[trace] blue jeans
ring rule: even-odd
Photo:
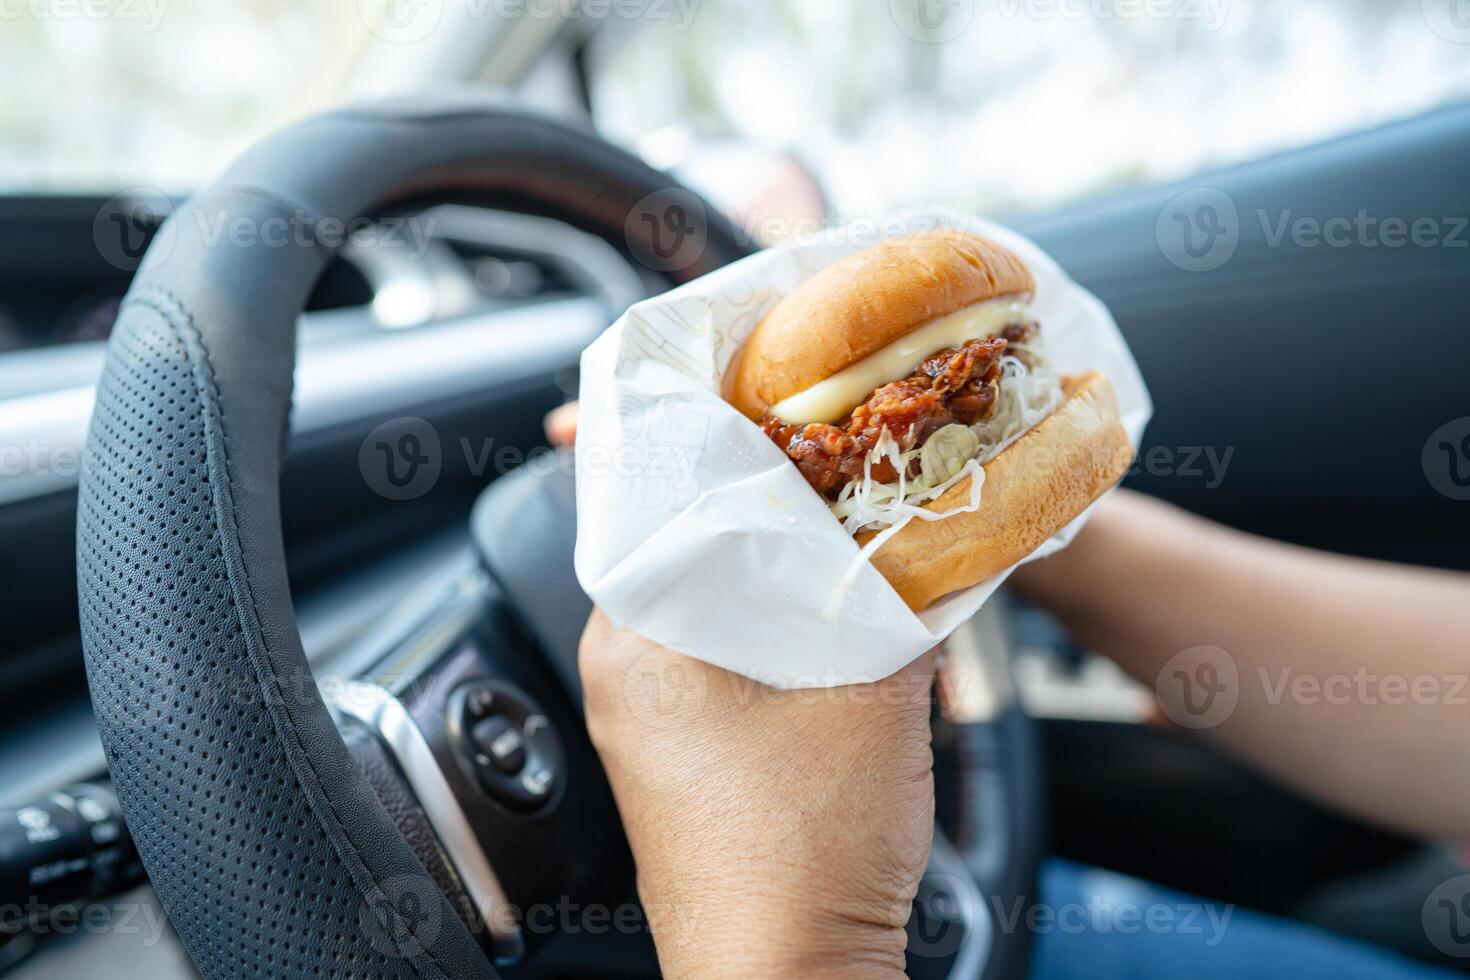
[[[1217,902],[1206,902],[1122,875],[1054,859],[1042,866],[1039,902],[1032,921],[1022,924],[1036,931],[1030,980],[1215,980],[1288,978],[1303,980],[1447,980],[1459,976],[1386,951],[1301,924]]]

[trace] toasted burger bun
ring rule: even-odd
[[[969,232],[941,230],[900,237],[850,255],[812,276],[780,302],[755,329],[725,377],[725,399],[750,418],[758,418],[776,404],[872,354],[925,323],[968,306],[1007,296],[1034,292],[1034,279],[1022,262],[1006,248]]]
[[[1120,423],[1113,390],[1105,377],[1096,371],[1062,378],[1064,403],[985,466],[980,509],[935,520],[913,520],[875,551],[871,560],[913,611],[921,611],[946,594],[975,585],[1012,566],[1072,520],[1124,475],[1132,460],[1132,446]],[[940,513],[969,504],[971,481],[964,480],[924,507]],[[860,545],[871,539],[876,532],[861,532],[856,538]]]

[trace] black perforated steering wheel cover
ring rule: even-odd
[[[314,240],[267,247],[211,237],[223,220],[351,218],[404,201],[472,199],[555,214],[617,241],[627,212],[642,196],[676,186],[669,179],[579,130],[485,101],[460,99],[444,105],[397,103],[333,114],[284,132],[256,149],[172,219],[164,254],[135,280],[113,331],[80,482],[77,541],[82,634],[91,691],[113,781],[154,886],[194,961],[207,976],[494,977],[495,972],[352,762],[318,695],[300,643],[285,577],[277,481],[289,408],[295,320],[331,251]],[[705,259],[674,275],[693,276],[742,252],[728,226],[712,214]]]

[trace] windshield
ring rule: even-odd
[[[184,189],[206,180],[253,140],[281,124],[317,111],[339,99],[368,36],[355,3],[258,0],[212,4],[201,0],[0,0],[0,82],[8,96],[0,108],[0,187],[12,191],[113,190],[138,183]]]
[[[808,0],[642,0],[618,4],[546,0],[68,0],[0,0],[0,81],[11,96],[0,109],[0,189],[11,191],[109,191],[141,184],[171,190],[197,187],[254,140],[285,123],[358,96],[497,77],[488,62],[561,56],[590,36],[587,78],[595,123],[608,134],[715,195],[754,173],[744,156],[707,154],[698,168],[692,150],[724,145],[773,151],[811,173],[835,212],[864,213],[937,201],[992,213],[1043,209],[1129,185],[1167,180],[1409,115],[1470,93],[1470,13],[1465,0],[883,0],[871,3],[819,3]],[[565,46],[524,42],[501,48],[484,40],[518,19],[537,27],[565,21]]]
[[[600,128],[665,164],[680,163],[692,147],[718,140],[754,144],[790,155],[815,174],[838,217],[937,202],[993,213],[1039,210],[1131,185],[1169,180],[1410,115],[1470,93],[1470,2],[1451,0],[897,0],[874,3],[812,3],[805,0],[704,0],[687,20],[650,18],[607,44],[593,91]]]

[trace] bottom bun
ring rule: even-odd
[[[1107,379],[1096,371],[1062,378],[1065,402],[985,466],[980,509],[935,520],[914,519],[880,547],[871,560],[913,611],[922,611],[943,595],[977,584],[1017,563],[1071,521],[1124,475],[1133,457],[1132,445],[1119,421],[1115,397]],[[924,506],[940,513],[968,505],[972,483],[967,479]],[[856,537],[860,545],[870,540],[876,532],[863,532]]]

